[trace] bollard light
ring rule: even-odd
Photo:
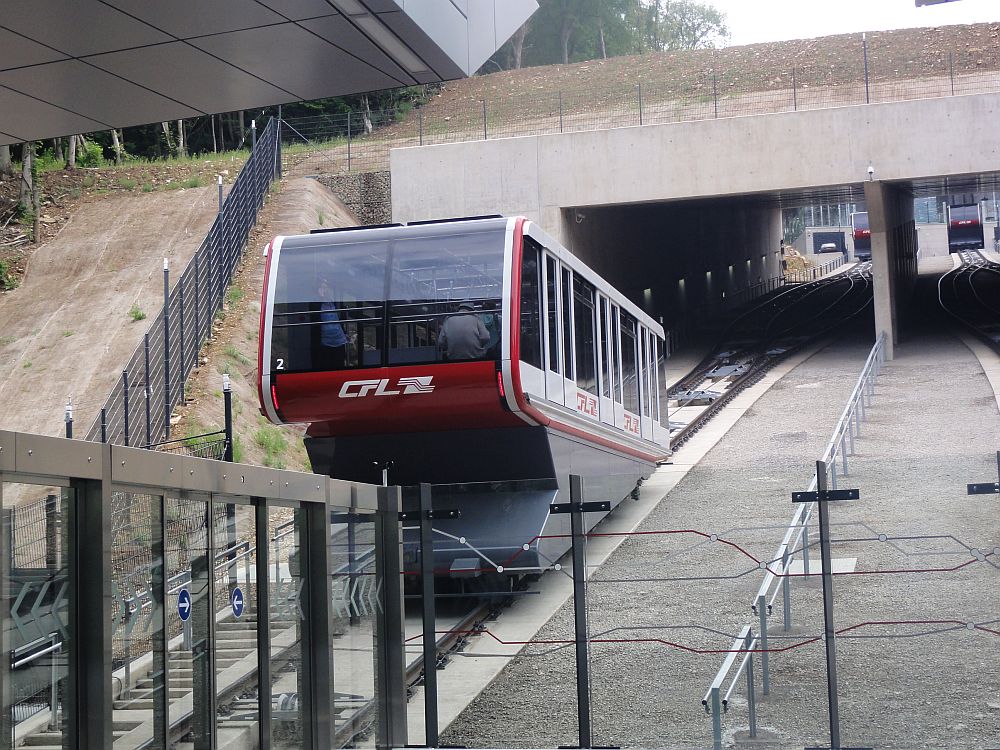
[[[227,374],[223,374],[223,392],[231,392],[231,387],[230,376]]]

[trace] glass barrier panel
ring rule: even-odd
[[[75,502],[75,492],[67,488],[5,483],[0,488],[2,503],[2,536],[0,540],[0,590],[3,600],[0,604],[3,671],[4,692],[0,697],[0,730],[0,746],[9,747],[24,744],[69,748],[68,718],[63,709],[68,696],[70,657],[75,645],[69,618],[69,605],[74,594],[72,558],[69,543],[69,506]]]
[[[304,575],[300,563],[301,556],[300,537],[304,527],[304,510],[272,506],[268,511],[269,562],[271,579],[267,614],[270,634],[270,683],[268,691],[271,714],[272,748],[298,748],[302,746],[304,735],[304,712],[306,689],[302,667],[304,614],[303,603]]]

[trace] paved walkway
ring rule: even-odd
[[[1000,677],[992,666],[1000,661],[1000,639],[983,623],[1000,618],[1000,577],[996,555],[978,561],[971,549],[990,551],[1000,543],[996,498],[967,498],[964,484],[996,477],[995,452],[1000,446],[1000,418],[996,398],[977,359],[959,340],[931,333],[904,344],[880,378],[875,402],[845,482],[862,489],[862,501],[834,509],[835,558],[855,558],[856,574],[836,577],[837,628],[855,628],[838,639],[843,740],[850,746],[971,748],[992,746],[1000,731]],[[753,622],[748,605],[762,578],[755,561],[770,559],[792,514],[791,491],[805,488],[859,372],[870,342],[838,342],[805,362],[770,389],[663,500],[601,568],[590,573],[588,609],[592,644],[595,744],[635,747],[703,748],[711,743],[711,722],[699,703],[723,656],[697,652],[725,649],[740,626]],[[571,649],[537,642],[572,639],[572,610],[565,605],[448,731],[443,741],[471,746],[551,746],[575,743],[575,680]],[[771,619],[772,649],[792,647],[770,656],[772,691],[759,705],[762,746],[788,748],[828,744],[824,651],[819,641],[800,646],[823,630],[819,581],[793,583],[793,630],[782,634],[780,597]],[[748,720],[742,689],[724,719],[728,744],[745,734]],[[866,623],[921,621],[891,626]],[[674,459],[683,463],[687,444]]]

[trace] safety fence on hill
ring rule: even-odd
[[[154,316],[142,343],[137,347],[87,435],[87,440],[144,447],[150,447],[170,438],[170,421],[173,410],[183,400],[185,384],[191,371],[198,366],[201,346],[211,334],[216,315],[222,308],[227,288],[233,278],[247,244],[248,237],[273,181],[281,175],[280,119],[272,119],[254,141],[250,156],[221,205],[219,213],[208,234],[176,282],[171,286],[170,270],[164,262],[164,307]]]
[[[316,154],[316,171],[331,174],[388,171],[390,150],[394,148],[735,117],[929,98],[1000,92],[1000,48],[926,51],[915,53],[901,45],[860,37],[838,49],[834,60],[809,60],[780,69],[743,60],[710,68],[674,74],[671,80],[635,80],[604,88],[577,87],[560,91],[532,91],[530,95],[469,98],[449,105],[433,98],[425,107],[406,102],[392,109],[319,115],[288,120],[282,135],[285,143]]]

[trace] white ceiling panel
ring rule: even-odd
[[[177,38],[184,38],[225,32],[279,23],[286,19],[254,0],[171,0],[167,2],[151,2],[147,0],[105,0],[110,4],[131,15]]]
[[[73,57],[170,41],[169,36],[96,0],[3,0],[1,22],[4,27]]]
[[[376,90],[399,86],[404,84],[375,69],[297,25],[289,23],[274,27],[244,31],[192,40],[192,44],[297,95],[302,101],[331,95],[333,91],[348,93]],[[282,64],[276,66],[272,60],[277,56]]]
[[[246,109],[258,106],[260,102],[279,103],[295,101],[297,97],[224,62],[183,41],[149,48],[117,52],[85,58],[86,62],[183,103],[203,113]],[[212,89],[189,86],[191,80],[212,80]]]
[[[196,116],[200,113],[192,108],[159,95],[78,60],[68,60],[49,64],[0,72],[0,84],[16,91],[34,96],[43,91],[47,102],[93,120],[123,126]]]
[[[13,32],[0,28],[0,70],[39,64],[67,58],[66,55],[33,41]]]
[[[12,135],[16,142],[108,129],[108,124],[86,118],[4,87],[0,85],[0,113],[3,113],[3,132]]]

